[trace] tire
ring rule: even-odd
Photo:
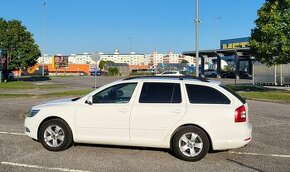
[[[193,162],[198,161],[205,157],[209,150],[209,140],[205,132],[199,128],[194,126],[187,126],[179,129],[174,136],[172,142],[172,149],[175,155],[180,159],[187,161],[191,161]]]
[[[39,140],[43,146],[45,148],[50,151],[62,151],[68,148],[72,145],[72,133],[69,127],[66,122],[60,119],[53,119],[47,121],[43,124],[41,126],[39,132],[40,130],[39,136]]]

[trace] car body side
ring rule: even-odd
[[[247,122],[235,123],[234,120],[236,108],[243,105],[237,98],[221,87],[214,83],[206,83],[198,81],[180,80],[164,80],[162,81],[147,79],[141,80],[131,80],[117,81],[102,87],[83,97],[76,101],[53,102],[48,105],[41,105],[33,107],[33,109],[41,109],[38,114],[31,118],[26,118],[25,122],[25,126],[29,126],[30,132],[25,133],[36,140],[38,139],[38,132],[41,124],[48,119],[55,118],[59,118],[65,121],[72,131],[74,142],[79,143],[107,144],[112,145],[117,145],[140,146],[148,147],[171,148],[171,140],[177,130],[182,126],[193,125],[198,127],[205,131],[209,138],[213,150],[222,150],[242,147],[250,142],[251,135],[252,130],[247,111]],[[161,139],[150,140],[140,138],[133,141],[131,135],[135,134],[131,130],[134,124],[130,123],[134,116],[132,116],[133,108],[129,113],[129,126],[128,124],[129,139],[126,141],[95,139],[94,140],[85,138],[77,134],[76,110],[81,106],[91,106],[85,103],[88,96],[92,96],[98,92],[118,83],[130,83],[135,82],[138,83],[128,104],[132,106],[142,106],[144,105],[139,103],[139,98],[142,88],[143,82],[180,83],[182,100],[179,107],[184,108],[177,116],[174,121],[162,128],[155,128],[157,132],[151,131],[153,136]],[[231,102],[230,104],[222,105],[222,106],[214,104],[191,104],[187,94],[185,84],[205,85],[206,86],[211,87],[223,93]],[[150,128],[150,119],[144,118],[149,121],[143,121],[148,124]],[[141,129],[140,132],[146,135],[146,130]],[[145,115],[146,111],[138,111],[140,114]],[[168,124],[167,119],[160,119],[165,121],[164,123]],[[248,111],[247,103],[246,106]]]

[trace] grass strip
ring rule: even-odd
[[[288,91],[269,91],[267,92],[238,92],[241,96],[247,99],[263,101],[277,101],[290,102],[290,92]]]
[[[264,87],[248,85],[235,85],[237,86],[233,85],[227,85],[227,87],[228,87],[235,91],[269,91],[270,89]]]
[[[4,82],[0,83],[0,89],[50,89],[63,87],[63,85],[51,84],[40,85],[36,85],[30,82],[20,81],[13,81],[9,82]]]
[[[86,89],[88,90],[74,90],[59,92],[54,92],[42,94],[10,94],[0,93],[0,98],[13,98],[30,97],[42,98],[51,97],[72,97],[83,96],[91,92],[93,90]]]
[[[87,94],[93,91],[91,89],[87,89],[85,90],[73,90],[61,92],[54,92],[43,94],[39,95],[41,96],[46,97],[55,97],[70,96],[82,96]]]

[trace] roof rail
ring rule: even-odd
[[[153,75],[155,76],[151,75],[153,76],[139,76],[129,77],[122,80],[126,80],[138,79],[155,78],[175,78],[180,80],[187,79],[193,79],[198,80],[204,82],[209,82],[209,81],[207,78],[203,77],[197,77],[188,75],[182,76],[157,76]]]

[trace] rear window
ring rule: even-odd
[[[232,103],[230,101],[224,94],[217,90],[211,87],[199,85],[186,84],[187,93],[189,98],[190,103],[195,104],[228,104]]]
[[[229,92],[242,102],[244,105],[246,102],[247,101],[243,98],[233,90],[230,88],[224,85],[220,85],[220,86]]]
[[[181,103],[181,95],[180,84],[176,83],[144,83],[142,89],[139,101],[139,103]]]

